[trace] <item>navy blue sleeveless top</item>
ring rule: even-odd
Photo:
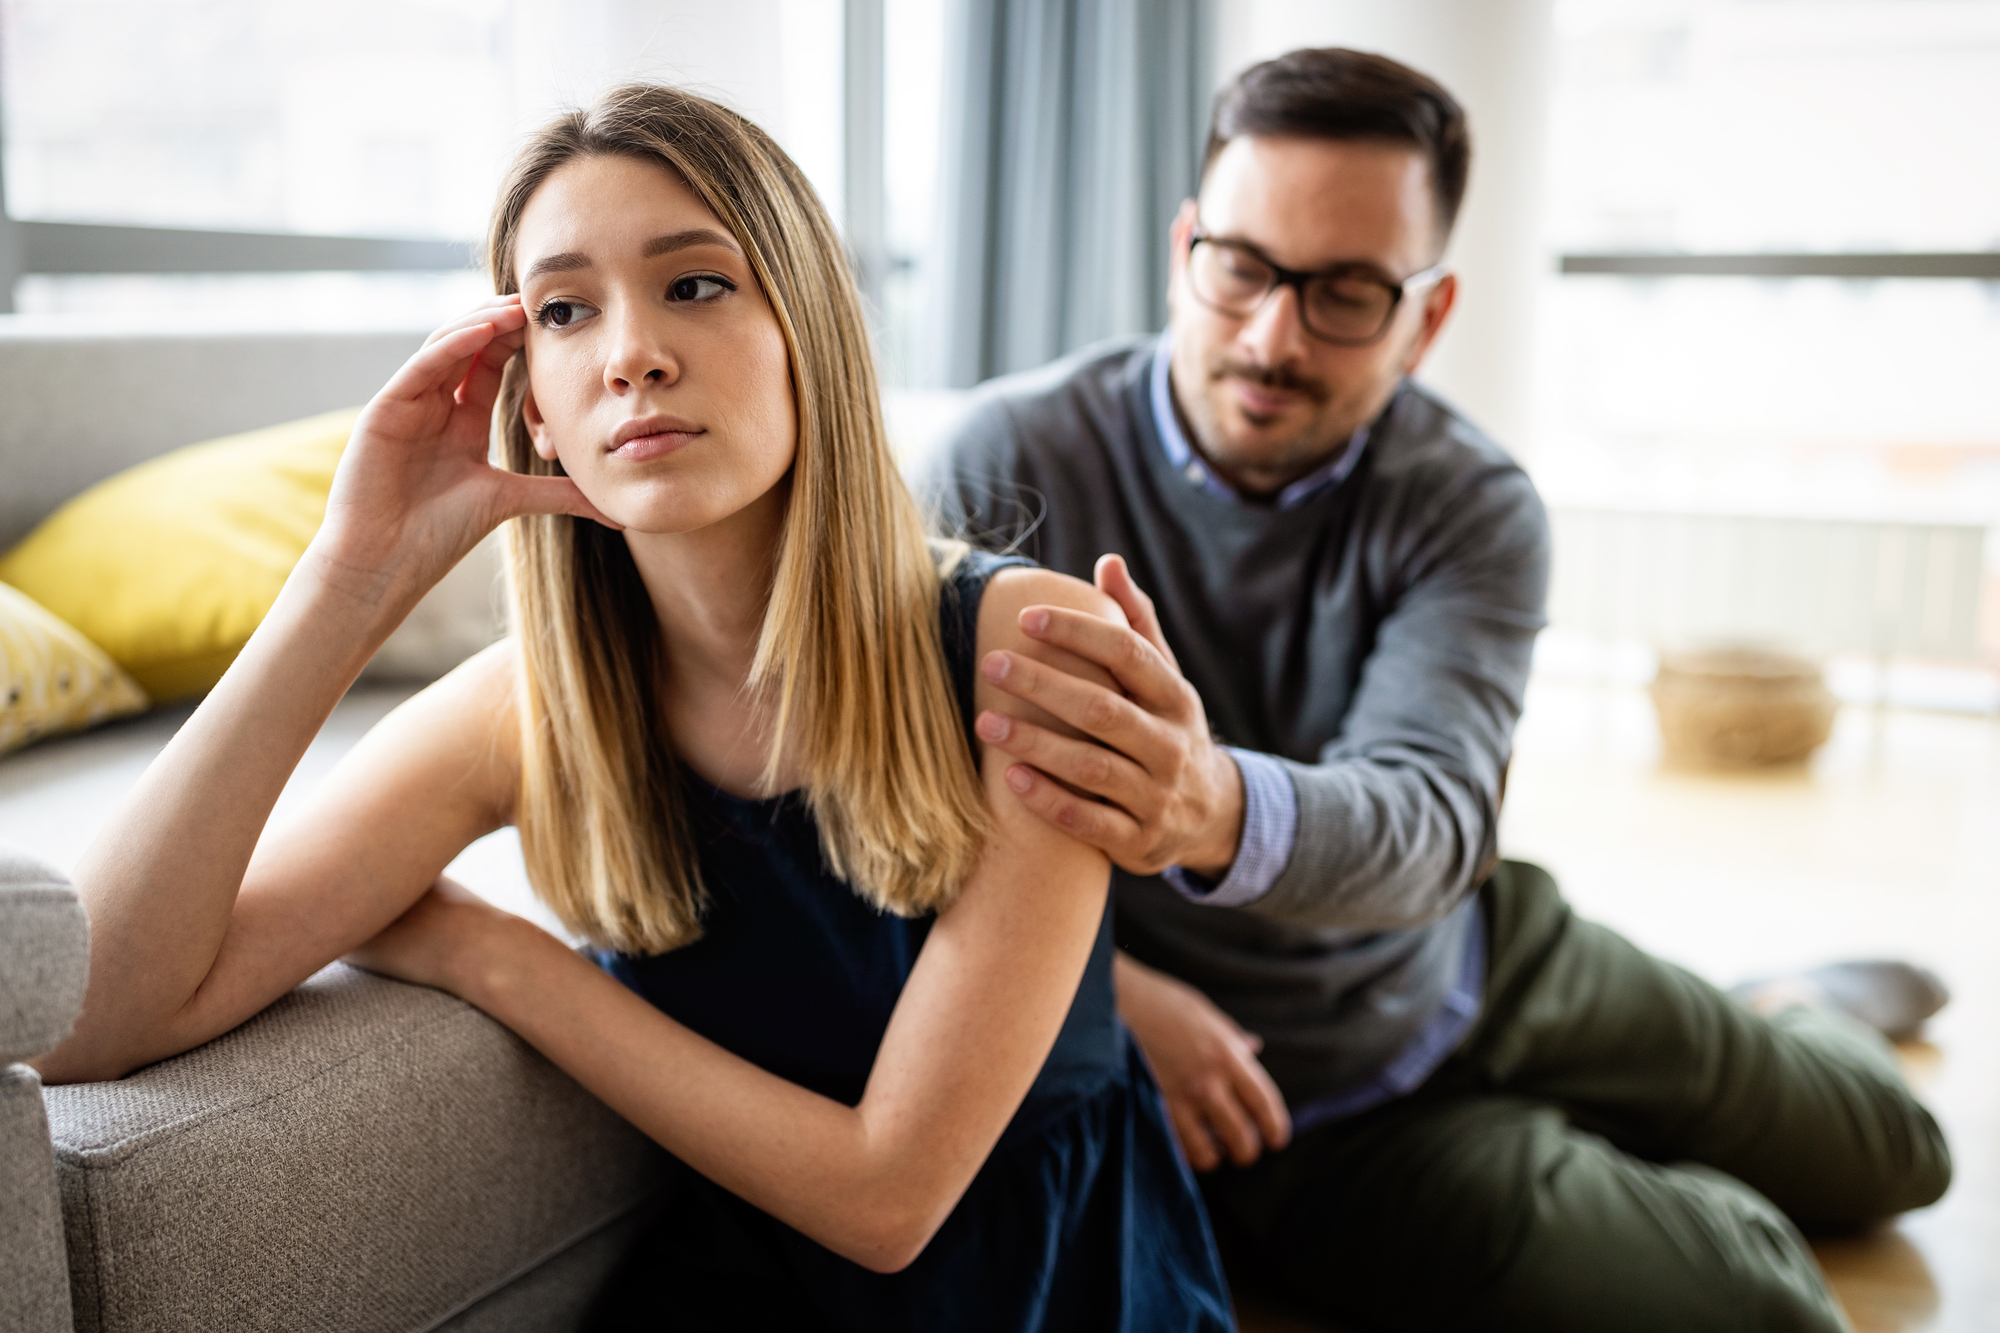
[[[1114,1009],[1109,907],[1083,978],[1050,1056],[987,1162],[923,1253],[899,1274],[877,1274],[847,1260],[690,1170],[684,1170],[594,1309],[589,1327],[607,1330],[737,1328],[1024,1331],[1029,1330],[1221,1330],[1233,1327],[1224,1278],[1191,1174],[1172,1139],[1160,1095]],[[710,900],[700,941],[662,955],[599,955],[605,969],[678,1021],[774,1074],[851,1105],[859,1103],[881,1039],[931,923],[876,912],[826,867],[814,822],[797,793],[762,801],[737,797],[690,776],[686,785],[690,827]],[[968,729],[972,715],[977,615],[982,591],[997,568],[1026,561],[974,552],[944,582],[940,612],[945,650]]]

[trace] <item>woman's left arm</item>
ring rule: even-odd
[[[1007,756],[985,746],[980,765],[993,825],[990,844],[954,903],[938,917],[894,1010],[859,1106],[849,1107],[770,1074],[686,1029],[551,936],[447,886],[433,892],[353,959],[378,970],[451,990],[505,1024],[664,1147],[721,1185],[845,1256],[876,1271],[896,1271],[917,1257],[982,1166],[1046,1059],[1072,1002],[1097,934],[1108,891],[1109,860],[1025,810],[1006,784]],[[1114,603],[1082,582],[1040,570],[1008,569],[995,576],[982,601],[978,634],[981,659],[1003,663],[1014,653],[1080,672],[1091,669],[1020,632],[1018,618],[1029,605],[1062,606],[1122,619]],[[978,705],[1022,711],[981,676]]]

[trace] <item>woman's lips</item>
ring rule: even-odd
[[[633,437],[612,450],[612,456],[629,461],[644,461],[666,456],[691,443],[705,432],[701,431],[668,430]]]

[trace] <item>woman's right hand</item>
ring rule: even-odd
[[[324,521],[309,551],[325,574],[371,602],[414,601],[502,521],[524,514],[571,514],[608,523],[567,477],[530,477],[495,467],[487,461],[493,409],[506,364],[525,342],[527,316],[517,293],[495,298],[434,332],[361,412],[336,473]]]

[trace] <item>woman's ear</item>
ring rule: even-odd
[[[521,410],[523,420],[529,432],[535,451],[543,460],[554,462],[557,457],[555,443],[539,410],[531,387],[523,395]]]

